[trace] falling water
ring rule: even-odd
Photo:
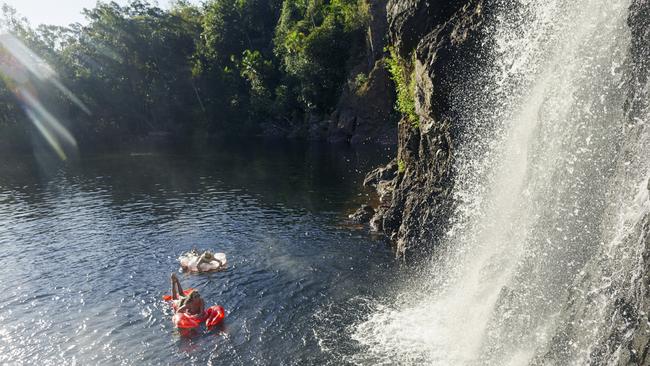
[[[627,22],[630,0],[522,0],[502,2],[486,27],[495,64],[484,67],[484,72],[463,85],[485,85],[481,90],[461,90],[454,99],[470,126],[456,159],[457,182],[453,196],[458,204],[450,227],[429,270],[389,303],[376,304],[374,314],[354,328],[354,337],[365,349],[351,361],[366,364],[425,364],[445,365],[610,364],[616,362],[616,345],[608,356],[595,351],[607,338],[615,299],[625,292],[641,276],[642,222],[650,210],[647,191],[649,135],[642,129],[649,116],[627,116],[623,107],[631,85],[626,82],[632,65],[626,61],[632,40]],[[463,97],[481,93],[481,99]]]

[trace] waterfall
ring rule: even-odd
[[[481,73],[460,81],[453,100],[468,128],[455,160],[456,182],[453,195],[457,204],[448,230],[429,268],[392,300],[375,306],[373,314],[353,328],[354,337],[365,349],[351,361],[363,364],[521,365],[615,364],[624,338],[632,335],[623,333],[613,345],[610,335],[617,324],[609,324],[618,299],[626,298],[643,276],[644,223],[649,214],[648,184],[650,137],[644,128],[649,115],[627,116],[625,105],[629,92],[631,34],[627,22],[630,0],[521,0],[500,2],[485,27],[494,64],[485,66]]]

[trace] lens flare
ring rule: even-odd
[[[60,81],[54,69],[16,37],[8,33],[0,34],[0,75],[7,86],[14,94],[20,102],[27,116],[50,146],[61,160],[67,160],[66,149],[77,149],[77,141],[71,133],[38,98],[38,89],[52,87],[67,98],[71,102],[88,115],[92,115],[90,109]]]

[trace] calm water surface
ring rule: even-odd
[[[366,315],[371,299],[388,295],[397,266],[385,241],[346,224],[345,216],[367,198],[360,185],[364,172],[388,158],[390,152],[363,152],[330,147],[264,143],[243,145],[236,144],[211,150],[156,153],[135,149],[119,154],[87,154],[72,163],[62,164],[46,159],[3,153],[0,162],[0,305],[0,364],[125,364],[189,364],[264,365],[346,364],[346,356],[361,351],[350,337],[351,325]],[[177,256],[195,246],[227,252],[230,267],[224,272],[202,275],[179,275],[183,285],[199,288],[208,305],[221,304],[228,310],[225,323],[217,329],[184,336],[173,329],[170,310],[160,299],[169,289],[169,274],[178,270]]]

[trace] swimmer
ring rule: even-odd
[[[175,273],[171,273],[172,299],[176,305],[176,313],[187,313],[191,315],[203,315],[205,312],[205,303],[196,289],[184,296],[184,291]]]
[[[209,264],[213,261],[217,261],[219,264],[219,266],[223,266],[224,264],[221,259],[216,258],[212,252],[208,251],[204,251],[204,252],[199,258],[197,264],[197,266],[201,264],[202,263]]]
[[[205,272],[225,268],[226,260],[225,256],[222,252],[216,255],[210,251],[205,251],[200,254],[195,249],[182,255],[179,259],[182,269],[187,271],[187,270],[195,272]]]

